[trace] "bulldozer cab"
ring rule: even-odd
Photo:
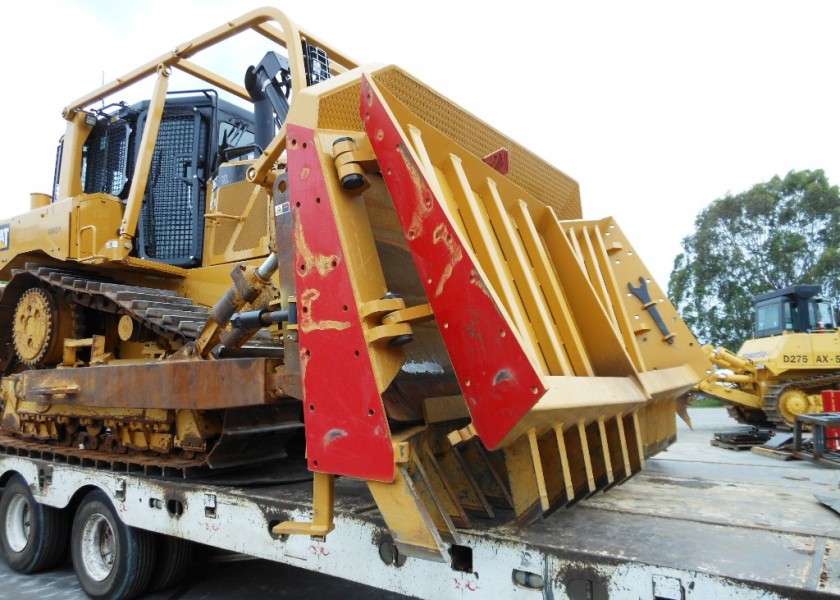
[[[80,259],[89,262],[135,259],[146,267],[167,272],[260,258],[267,252],[269,234],[267,202],[258,201],[251,180],[246,184],[246,171],[259,160],[264,172],[278,161],[283,148],[277,132],[283,128],[295,92],[329,79],[335,71],[356,66],[346,58],[347,67],[332,62],[326,48],[301,38],[289,47],[285,33],[260,23],[268,17],[255,12],[246,24],[278,44],[280,52],[269,50],[258,64],[247,68],[242,86],[215,72],[187,61],[184,48],[160,58],[69,105],[64,112],[68,129],[58,145],[51,203],[95,197],[110,205],[108,221],[94,225],[77,218],[78,240],[70,241]],[[129,105],[123,102],[95,108],[131,83],[158,74],[151,99]],[[171,71],[179,70],[212,86],[206,89],[168,90]],[[208,38],[190,48],[190,54],[239,33],[225,28],[208,33]],[[116,239],[102,240],[102,232],[111,230],[117,210],[122,214]],[[287,23],[295,38],[301,35]]]
[[[801,333],[835,328],[832,306],[821,296],[821,285],[796,285],[755,296],[755,338],[768,337],[785,333]]]
[[[214,90],[169,92],[161,119],[137,229],[137,254],[140,258],[185,268],[199,266],[201,262],[207,184],[230,152],[238,150],[238,158],[243,158],[244,151],[254,147],[254,117],[250,112],[218,98]],[[85,194],[105,193],[125,201],[131,186],[143,131],[149,114],[150,101],[146,100],[129,106],[121,103],[89,111],[91,131],[82,149],[81,187]],[[61,156],[64,144],[59,143],[54,184],[56,198],[61,174]]]

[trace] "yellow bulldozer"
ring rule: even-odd
[[[724,348],[708,346],[704,349],[717,370],[696,387],[700,395],[719,399],[726,403],[730,415],[740,422],[754,425],[792,427],[797,414],[823,412],[821,391],[840,387],[840,341],[831,304],[821,297],[821,287],[816,285],[796,285],[755,296],[755,337],[746,341],[736,354]]]
[[[274,533],[324,535],[331,531],[335,476],[364,479],[402,553],[448,562],[446,547],[473,518],[508,509],[521,525],[627,479],[675,439],[677,399],[706,375],[706,358],[613,219],[582,220],[578,183],[396,66],[362,66],[269,7],[246,14],[183,44],[67,105],[53,191],[31,196],[31,211],[0,221],[0,278],[7,282],[0,301],[0,356],[3,445],[34,446],[100,467],[180,476],[303,460],[314,478],[312,522],[280,522]],[[221,46],[246,31],[265,42],[265,54],[241,66],[241,84],[200,61],[204,50]],[[130,102],[112,100],[134,83],[153,81],[151,98]],[[176,74],[187,77],[186,91],[169,90]]]

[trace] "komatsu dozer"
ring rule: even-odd
[[[165,476],[260,465],[267,469],[304,456],[313,477],[313,520],[276,524],[275,534],[326,535],[331,528],[335,476],[364,479],[402,554],[449,561],[447,549],[476,518],[508,515],[521,525],[628,479],[675,438],[677,399],[705,376],[706,358],[613,219],[582,220],[578,183],[396,66],[362,66],[294,24],[274,8],[246,14],[184,44],[67,105],[53,193],[33,194],[31,211],[0,222],[0,278],[8,281],[0,301],[3,434],[7,444],[31,445],[108,469],[139,469]],[[197,61],[198,54],[248,30],[264,39],[267,52],[254,66],[242,65],[242,84]],[[155,83],[150,100],[112,103],[112,97],[147,77]],[[176,71],[198,78],[204,87],[181,93],[167,90]]]
[[[821,297],[821,287],[817,285],[796,285],[755,296],[755,337],[746,341],[736,354],[722,347],[705,346],[704,350],[717,369],[697,386],[697,394],[725,401],[730,416],[742,423],[765,426],[793,427],[797,414],[823,412],[821,392],[840,387],[840,341],[831,304]]]

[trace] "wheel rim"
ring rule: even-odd
[[[7,540],[9,545],[14,552],[19,552],[23,551],[29,542],[31,530],[31,506],[27,499],[22,495],[18,494],[10,501],[6,517],[5,527]]]
[[[81,538],[81,555],[83,567],[90,578],[96,581],[102,581],[108,577],[113,568],[116,555],[116,546],[113,529],[106,517],[101,514],[97,513],[92,515],[85,521]]]
[[[809,402],[807,395],[803,392],[799,390],[789,390],[782,395],[779,402],[779,410],[786,423],[791,426],[794,424],[796,415],[808,412]]]

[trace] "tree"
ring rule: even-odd
[[[790,171],[783,179],[777,176],[742,193],[717,199],[699,213],[695,220],[695,232],[682,240],[683,252],[676,257],[668,286],[669,296],[700,341],[737,350],[745,340],[753,336],[753,295],[802,283],[822,285],[824,295],[836,306],[840,297],[840,189],[830,184],[822,170]]]

